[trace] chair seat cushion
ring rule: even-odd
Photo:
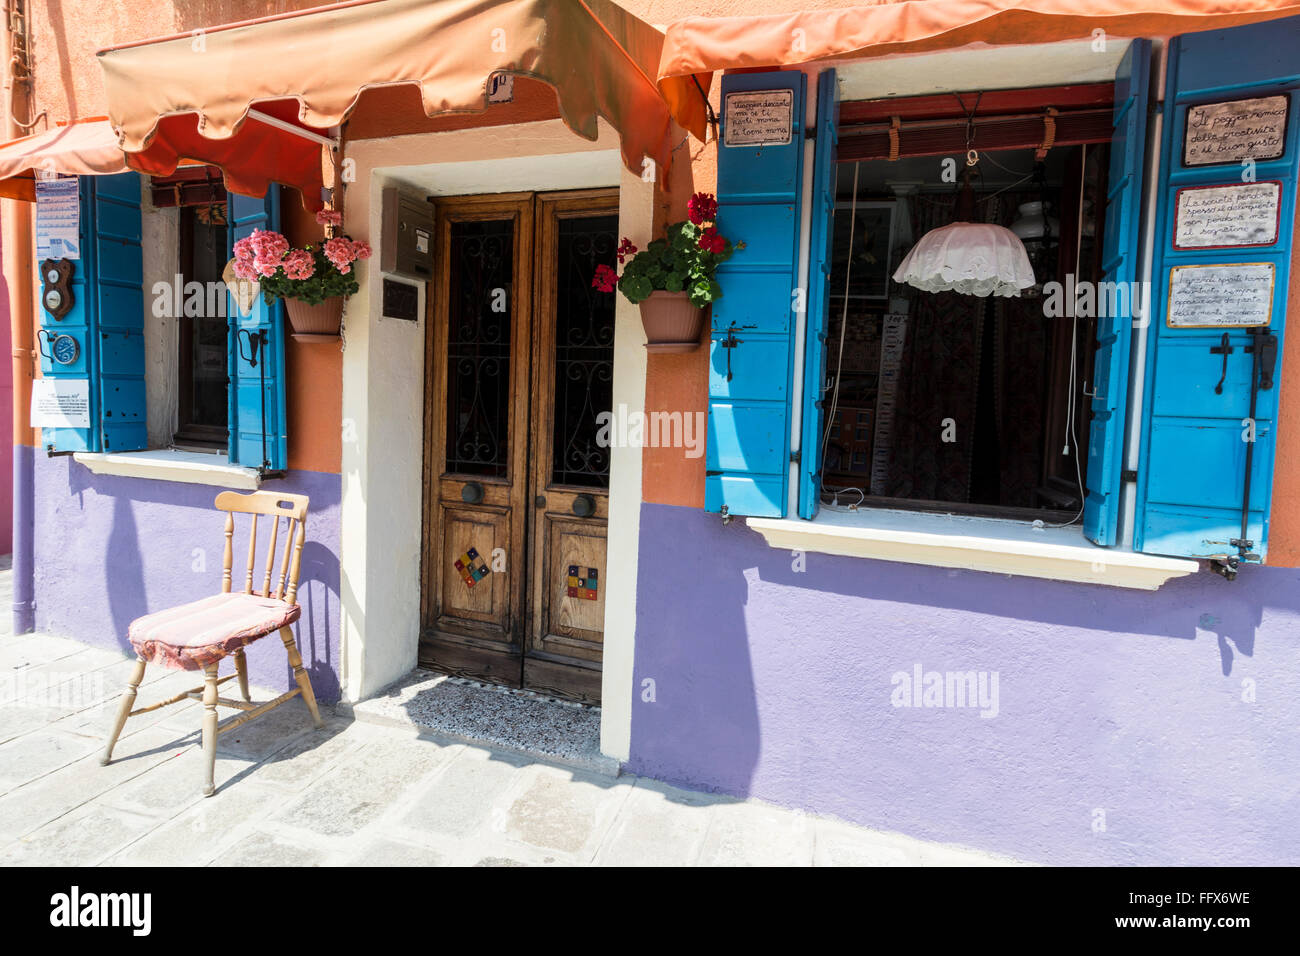
[[[301,610],[299,605],[246,593],[224,593],[141,617],[131,623],[128,633],[129,641],[141,658],[149,662],[172,668],[199,670],[217,662],[235,650],[298,620]]]

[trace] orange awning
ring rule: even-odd
[[[1300,14],[1300,0],[884,0],[879,4],[748,17],[685,18],[668,25],[658,74],[659,87],[677,122],[700,139],[706,138],[705,96],[715,71],[745,68],[776,68],[827,59],[936,51],[981,42],[993,45],[1029,44],[1093,38],[1093,30],[1102,29],[1111,37],[1171,36]]]
[[[354,0],[344,3],[99,51],[111,118],[132,166],[159,174],[183,157],[223,167],[231,190],[260,195],[258,185],[273,180],[298,187],[308,202],[320,189],[320,144],[259,122],[248,111],[293,110],[277,115],[315,133],[343,123],[364,89],[397,84],[418,85],[426,114],[485,111],[488,76],[501,72],[538,79],[555,88],[562,120],[587,140],[597,139],[597,117],[603,117],[620,133],[624,163],[638,173],[646,155],[666,169],[670,158],[670,116],[654,82],[664,36],[608,0]]]
[[[107,120],[101,119],[83,121],[10,141],[0,146],[0,197],[35,201],[35,171],[39,170],[70,175],[95,175],[119,173],[127,170],[127,165],[113,128]]]

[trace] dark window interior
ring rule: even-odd
[[[512,294],[514,253],[514,223],[510,220],[452,222],[449,241],[448,391],[446,469],[448,473],[502,478],[509,470]]]
[[[1067,522],[1076,519],[1082,507],[1081,479],[1086,467],[1095,319],[1046,316],[1041,285],[1067,276],[1099,281],[1107,144],[1055,146],[1039,168],[1033,148],[982,152],[975,180],[975,220],[1011,226],[1026,203],[1045,202],[1055,235],[1039,249],[1029,246],[1039,286],[1016,298],[926,292],[891,280],[900,260],[927,231],[956,221],[957,185],[941,181],[942,155],[838,163],[830,285],[824,411],[823,502],[840,506],[862,504]],[[848,270],[849,226],[855,170],[857,183],[852,271]]]
[[[555,342],[555,408],[553,442],[553,483],[602,488],[609,487],[610,449],[594,440],[598,432],[598,416],[612,408],[612,379],[615,320],[615,295],[591,287],[597,264],[614,266],[617,241],[617,215],[561,219],[558,231],[557,308]]]
[[[183,310],[179,317],[178,408],[177,445],[212,450],[224,449],[227,441],[228,333],[224,294],[211,291],[210,283],[222,284],[222,273],[228,260],[226,227],[223,203],[212,205],[185,205],[180,208],[180,270],[185,283],[181,299]],[[197,296],[191,283],[198,283],[203,292]]]

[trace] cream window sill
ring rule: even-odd
[[[1164,557],[1095,546],[1083,538],[1080,527],[1036,528],[1024,521],[863,508],[853,512],[823,508],[814,520],[747,518],[748,526],[759,532],[773,548],[806,551],[1139,589],[1155,590],[1171,579],[1199,571],[1197,560]]]
[[[257,490],[261,480],[256,469],[229,464],[225,455],[167,449],[114,453],[77,453],[73,455],[75,461],[88,467],[93,473],[199,484],[242,490]]]

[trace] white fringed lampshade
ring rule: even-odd
[[[1016,297],[1036,283],[1032,266],[1024,245],[1018,236],[1010,230],[998,225],[957,222],[930,231],[921,238],[903,260],[893,276],[895,281],[909,284],[926,292],[954,291],[980,297],[990,296]]]

